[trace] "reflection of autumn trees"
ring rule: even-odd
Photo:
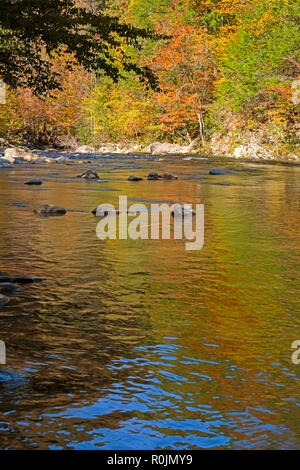
[[[216,177],[207,177],[208,163],[166,161],[141,164],[138,173],[147,174],[150,165],[160,173],[165,170],[182,176],[176,181],[129,184],[125,177],[128,173],[128,162],[114,160],[101,170],[101,181],[88,183],[71,177],[78,173],[75,165],[22,169],[0,175],[1,198],[0,213],[0,240],[1,270],[53,279],[39,284],[23,287],[0,313],[0,331],[7,344],[9,363],[6,373],[12,376],[1,383],[1,406],[4,411],[16,410],[2,418],[9,429],[0,436],[3,447],[32,448],[36,441],[41,449],[55,444],[66,448],[70,442],[90,442],[95,429],[100,431],[95,437],[101,445],[107,428],[121,430],[134,421],[148,426],[155,432],[171,435],[178,432],[162,424],[166,418],[180,424],[185,420],[197,421],[195,436],[208,432],[228,437],[228,446],[236,447],[257,446],[299,440],[299,429],[294,408],[299,393],[297,379],[299,372],[290,365],[290,345],[300,327],[297,311],[297,294],[299,287],[296,274],[298,242],[297,226],[299,197],[298,167],[265,166],[253,165],[252,170],[226,176],[227,186],[215,185]],[[116,203],[120,194],[128,194],[128,204],[141,200],[148,205],[155,201],[205,202],[205,246],[200,252],[185,252],[184,241],[99,241],[95,234],[96,219],[89,212],[101,202]],[[64,218],[39,219],[30,212],[34,205],[48,202],[83,212],[69,212]],[[46,179],[41,191],[25,188],[22,183],[33,171]],[[25,209],[10,205],[15,201],[25,202]],[[180,428],[182,440],[191,431]],[[97,191],[109,187],[120,191]],[[201,423],[207,423],[206,431],[201,430]],[[183,180],[192,175],[200,178]]]

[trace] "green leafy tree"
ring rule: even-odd
[[[29,87],[37,94],[42,94],[59,86],[60,76],[51,69],[51,59],[60,49],[70,55],[70,68],[74,57],[79,65],[83,66],[88,70],[103,71],[115,81],[119,78],[121,73],[118,61],[122,63],[122,70],[133,71],[143,80],[155,87],[156,79],[147,66],[141,66],[123,49],[121,57],[115,57],[114,51],[119,49],[121,44],[125,42],[136,48],[142,47],[142,39],[151,35],[144,29],[137,29],[130,25],[122,24],[115,18],[103,13],[101,9],[88,8],[84,6],[76,6],[73,0],[1,0],[0,19],[0,76],[10,87]]]
[[[271,0],[263,2],[255,2],[245,10],[241,23],[229,42],[224,55],[220,61],[220,78],[216,94],[221,102],[235,110],[241,110],[246,104],[250,107],[261,104],[262,108],[266,108],[266,92],[271,100],[276,101],[276,85],[279,89],[287,82],[290,86],[290,81],[295,79],[299,73],[298,63],[300,59],[299,50],[300,37],[299,22],[300,7],[296,0]],[[273,94],[268,93],[272,88]]]

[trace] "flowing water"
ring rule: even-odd
[[[100,181],[86,181],[75,177],[88,166],[78,163],[67,165],[19,165],[9,170],[0,170],[0,270],[7,274],[47,278],[41,283],[23,285],[0,311],[0,339],[6,343],[6,365],[0,365],[0,449],[300,449],[300,365],[293,364],[291,344],[300,338],[299,279],[299,230],[300,166],[250,163],[198,159],[184,160],[180,157],[119,156],[105,155],[94,158],[88,167],[96,169],[101,175]],[[102,202],[117,204],[119,195],[128,195],[128,203],[178,202],[205,203],[205,243],[202,251],[185,251],[185,240],[99,240],[96,235],[97,220],[90,212]],[[40,218],[33,213],[34,206],[46,203],[62,205],[69,211],[64,217]],[[127,182],[128,175],[144,176],[150,171],[168,171],[179,176],[178,181],[155,181]],[[230,169],[232,173],[222,176],[208,176],[210,167]],[[24,186],[24,180],[37,177],[43,180],[43,186]]]

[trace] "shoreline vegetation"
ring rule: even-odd
[[[31,149],[48,149],[76,152],[78,147],[88,146],[101,153],[122,153],[143,152],[155,154],[189,154],[212,155],[239,159],[300,161],[300,131],[299,114],[300,100],[299,3],[295,0],[247,0],[243,2],[236,0],[109,0],[104,2],[99,0],[60,0],[60,10],[49,19],[49,5],[55,8],[56,0],[40,2],[38,13],[31,11],[29,3],[19,0],[17,14],[22,14],[29,23],[33,14],[36,20],[41,19],[42,28],[51,21],[57,24],[53,38],[34,31],[35,36],[28,38],[28,45],[36,42],[33,66],[23,73],[22,63],[28,63],[31,52],[20,42],[28,32],[13,23],[4,25],[0,16],[0,66],[0,77],[9,77],[5,104],[0,105],[0,144],[1,148],[26,146]],[[14,57],[16,70],[22,70],[21,77],[14,77],[4,60],[7,50]],[[47,69],[55,78],[57,84],[38,82],[38,76],[47,76]],[[77,21],[81,31],[72,43],[73,25]],[[67,28],[68,36],[60,35],[60,20],[62,29]],[[81,44],[79,39],[84,33],[86,42]],[[68,11],[71,4],[78,9]],[[101,27],[106,31],[101,37]],[[49,56],[45,61],[45,50]]]

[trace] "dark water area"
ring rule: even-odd
[[[7,364],[0,366],[0,449],[300,449],[300,366],[292,363],[292,342],[300,339],[299,278],[299,233],[300,167],[296,165],[264,164],[197,158],[169,157],[104,155],[85,157],[92,160],[90,165],[77,163],[48,165],[18,165],[8,170],[0,169],[0,271],[13,275],[25,275],[48,280],[23,286],[11,296],[8,304],[0,309],[0,339],[6,343]],[[120,195],[128,195],[128,203],[142,202],[148,206],[154,202],[204,203],[205,209],[205,244],[201,251],[185,251],[185,240],[99,240],[96,235],[97,219],[90,212],[101,203],[117,204]],[[69,210],[64,217],[40,218],[32,212],[38,204],[57,204]],[[170,172],[179,176],[178,181],[127,181],[128,175],[145,176],[149,171]],[[97,170],[101,179],[91,182],[75,177],[88,167]],[[207,175],[210,167],[230,170],[229,174],[218,176]],[[34,178],[43,179],[43,186],[25,186],[24,181]]]

